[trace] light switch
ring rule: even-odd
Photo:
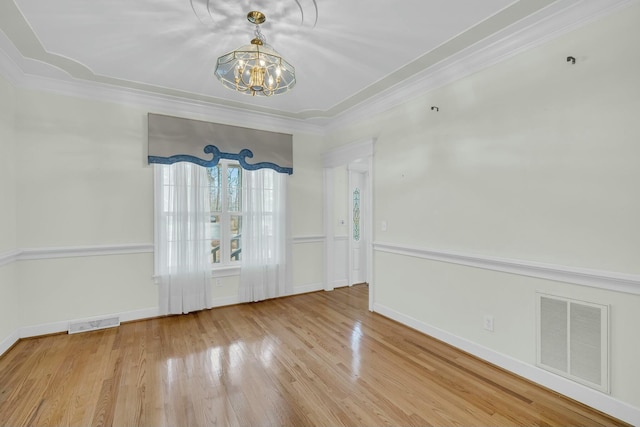
[[[385,220],[381,221],[381,231],[387,231],[387,222],[388,221]]]

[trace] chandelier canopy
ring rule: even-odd
[[[265,22],[266,18],[264,14],[258,11],[251,11],[247,16],[248,21],[255,24],[255,38],[251,40],[250,44],[241,47],[218,58],[215,74],[225,87],[246,94],[262,96],[268,96],[285,93],[296,85],[295,68],[290,64],[277,52],[266,44],[266,39],[260,31],[259,25]]]

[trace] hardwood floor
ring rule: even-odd
[[[58,335],[22,340],[0,359],[0,425],[7,426],[178,426],[195,425],[218,426],[386,426],[522,425],[533,426],[609,426],[625,424],[494,367],[438,341],[367,310],[367,285],[209,310],[191,314],[123,324],[118,328],[72,335]]]

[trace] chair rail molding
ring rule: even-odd
[[[633,294],[640,295],[640,275],[589,269],[514,259],[502,258],[457,252],[385,243],[375,241],[374,246],[375,251],[439,261],[490,270],[568,283]]]
[[[55,247],[37,248],[26,248],[0,253],[0,266],[16,261],[47,259],[58,258],[66,258],[92,256],[119,255],[137,254],[144,253],[154,253],[154,247],[152,243],[135,243],[131,244],[123,244],[103,245],[81,246]]]
[[[11,263],[15,261],[20,257],[21,251],[17,249],[13,250],[0,253],[0,267]]]
[[[305,235],[303,236],[294,236],[292,239],[293,244],[297,244],[318,243],[324,243],[325,239],[325,235]]]

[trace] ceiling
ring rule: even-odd
[[[300,120],[320,120],[335,117],[388,94],[390,90],[409,86],[443,64],[504,40],[563,11],[589,8],[581,0],[405,0],[396,2],[352,0],[282,0],[278,1],[218,0],[3,0],[0,5],[0,50],[16,64],[25,75],[119,89],[156,96]],[[268,43],[296,67],[297,83],[292,92],[272,97],[253,97],[224,88],[213,74],[217,57],[249,42],[255,27],[247,21],[246,16],[252,9],[266,13],[267,21],[260,27]]]

